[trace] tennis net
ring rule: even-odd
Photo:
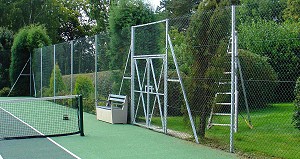
[[[83,121],[82,96],[73,95],[71,96],[58,96],[54,97],[34,98],[26,98],[10,99],[0,100],[0,140],[20,139],[29,138],[38,138],[60,136],[79,134],[84,137],[83,128]]]

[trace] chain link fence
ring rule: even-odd
[[[294,22],[284,16],[286,5],[278,1],[270,3],[264,2],[242,4],[236,7],[235,26],[237,37],[238,62],[236,71],[238,95],[237,124],[233,142],[236,153],[246,157],[254,158],[258,157],[291,158],[296,158],[300,157],[299,149],[300,133],[294,126],[293,120],[294,108],[294,90],[297,79],[300,75],[299,67],[300,61],[300,55],[299,22]],[[231,42],[232,17],[231,7],[219,7],[212,10],[204,10],[190,15],[169,19],[168,32],[173,46],[166,39],[166,25],[153,25],[136,29],[135,55],[154,55],[167,53],[168,71],[167,112],[167,134],[187,140],[195,141],[186,104],[188,102],[195,128],[201,144],[207,145],[229,151],[230,143],[230,123],[231,77]],[[126,27],[127,37],[120,42],[117,48],[110,48],[111,38],[106,34],[101,34],[47,47],[36,49],[34,55],[34,73],[36,97],[72,94],[78,91],[85,94],[85,111],[95,114],[95,101],[108,98],[108,94],[121,94],[130,96],[131,83],[129,79],[131,75],[130,48],[130,29]],[[135,71],[140,71],[139,81],[136,80],[134,89],[142,91],[151,91],[155,94],[163,93],[164,84],[163,77],[164,59],[151,60],[144,61],[137,59]],[[151,127],[160,128],[164,126],[163,119],[165,112],[163,105],[163,98],[158,99],[156,95],[149,97],[150,109],[143,109],[142,98],[147,99],[147,95],[137,91],[135,100],[142,107],[133,111],[137,117],[136,122],[143,123],[150,122]],[[185,101],[172,53],[173,48],[187,98]],[[142,84],[147,74],[147,68],[149,73],[149,85]],[[92,85],[89,89],[84,90],[88,82]],[[152,115],[147,117],[145,113]]]
[[[256,3],[250,2],[237,6],[235,14],[238,49],[238,68],[236,72],[238,79],[238,96],[237,131],[234,135],[234,145],[235,151],[243,156],[253,158],[261,157],[290,158],[298,158],[300,154],[298,150],[299,130],[294,127],[293,118],[295,107],[293,103],[295,97],[294,92],[296,81],[299,76],[300,53],[299,24],[283,15],[287,12],[285,3],[261,1]],[[170,33],[184,81],[196,127],[200,138],[204,136],[202,143],[228,151],[230,146],[229,138],[230,132],[230,96],[231,34],[231,8],[223,7],[212,10],[207,10],[187,16],[170,19]],[[169,95],[170,101],[178,100],[177,94]],[[175,111],[179,109],[170,110],[170,104],[168,112]],[[177,108],[181,108],[182,104],[177,104]],[[180,113],[186,113],[181,109]]]

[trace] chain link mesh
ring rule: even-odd
[[[299,131],[294,126],[293,120],[294,108],[294,90],[297,79],[300,75],[299,67],[300,61],[299,50],[300,46],[298,22],[289,21],[283,15],[284,6],[280,1],[272,2],[263,1],[255,3],[248,2],[236,7],[236,27],[238,42],[238,58],[239,64],[236,73],[238,77],[238,130],[234,135],[235,151],[250,157],[257,157],[296,158],[300,156],[298,151]],[[200,143],[227,150],[229,149],[229,126],[216,126],[211,123],[230,124],[230,99],[231,33],[231,7],[223,7],[208,11],[170,19],[168,31],[172,44],[183,83],[198,135],[204,140]],[[58,64],[66,87],[65,94],[73,94],[77,77],[83,75],[90,78],[96,91],[91,92],[88,103],[90,112],[94,112],[94,99],[106,99],[110,93],[117,94],[130,95],[130,80],[122,79],[123,71],[125,78],[130,76],[130,61],[126,64],[126,60],[130,47],[130,42],[123,42],[124,46],[120,47],[118,56],[109,46],[111,40],[109,35],[100,34],[95,37],[88,37],[56,45],[55,64]],[[168,43],[168,80],[168,87],[167,132],[171,135],[188,140],[194,140],[190,121],[187,112],[186,105],[177,74],[170,46]],[[151,25],[135,28],[135,40],[134,51],[135,56],[166,54],[166,26],[164,22]],[[164,74],[162,66],[164,62],[162,58],[153,59],[136,59],[135,71],[139,70],[139,81],[136,76],[134,89],[142,91],[150,90],[155,93],[162,93],[164,86],[163,78]],[[35,84],[37,96],[53,96],[50,89],[51,73],[54,67],[53,57],[54,47],[50,46],[35,50]],[[161,118],[164,113],[163,106],[163,98],[158,99],[157,95],[149,96],[149,107],[151,126],[161,128],[163,124]],[[147,98],[146,94],[136,92],[135,97],[136,106],[134,111],[138,119],[136,122],[145,123],[147,118],[142,100]],[[149,85],[144,85],[147,75],[149,79]],[[248,105],[250,113],[246,112]],[[117,61],[116,65],[110,61]],[[95,67],[95,56],[97,65]]]

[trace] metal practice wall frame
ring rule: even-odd
[[[185,106],[187,110],[192,129],[196,143],[198,143],[198,139],[195,128],[185,91],[180,74],[171,40],[168,34],[168,20],[163,20],[155,22],[131,27],[131,45],[130,49],[131,73],[131,122],[134,124],[165,133],[169,131],[167,124],[168,110],[168,90],[173,88],[168,88],[168,82],[176,82],[180,84],[181,91],[185,101]],[[177,78],[168,79],[169,60],[172,60],[176,69]],[[152,120],[154,117],[159,118],[161,124],[152,124]],[[168,54],[173,56],[169,57],[168,58]]]

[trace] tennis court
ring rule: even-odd
[[[60,96],[62,97],[40,98],[0,98],[0,159],[5,158],[76,158],[77,156],[73,154],[48,137],[55,136],[62,136],[76,134],[80,134],[79,119],[79,96]],[[17,139],[24,139],[22,140],[15,140]]]
[[[117,124],[113,125],[99,121],[97,121],[95,115],[84,113],[84,122],[85,136],[76,135],[47,138],[36,138],[16,140],[0,140],[0,157],[4,159],[23,158],[107,158],[174,158],[224,158],[237,158],[235,155],[218,150],[212,149],[204,146],[181,140],[176,138],[135,126],[129,125]],[[42,112],[37,112],[40,110],[33,109],[28,105],[21,109],[32,109],[29,112],[33,113],[37,118],[39,120],[43,120],[40,116],[46,116],[44,111],[46,111],[48,115],[52,110],[48,107],[49,110],[42,110]],[[27,125],[22,128],[21,124],[17,124],[20,129],[14,130],[10,130],[11,134],[16,134],[20,133],[19,136],[28,136],[37,131],[32,132],[25,130]],[[47,120],[53,119],[55,123],[49,122],[52,124],[59,123],[62,127],[61,122],[63,117],[59,114],[59,118],[56,122],[53,113]],[[1,123],[9,122],[5,120],[13,120],[3,116],[3,110],[1,113]],[[49,134],[57,133],[56,131],[44,130]],[[35,127],[44,129],[46,128],[36,123]],[[1,134],[3,135],[5,131],[1,128]],[[65,122],[71,122],[72,118],[70,115],[70,119]],[[33,125],[35,124],[29,120],[27,122]],[[18,114],[18,111],[14,110],[9,111],[15,111],[14,113]],[[43,105],[47,105],[45,101],[43,101]],[[55,127],[49,129],[60,129]],[[7,111],[8,107],[4,108],[0,106]],[[19,120],[14,122],[17,123],[21,121]],[[70,132],[62,132],[66,134]],[[60,109],[55,108],[56,111]],[[64,109],[63,114],[66,113]],[[34,135],[39,136],[39,134],[35,134]],[[20,106],[17,107],[21,110]],[[56,107],[52,105],[51,107]]]

